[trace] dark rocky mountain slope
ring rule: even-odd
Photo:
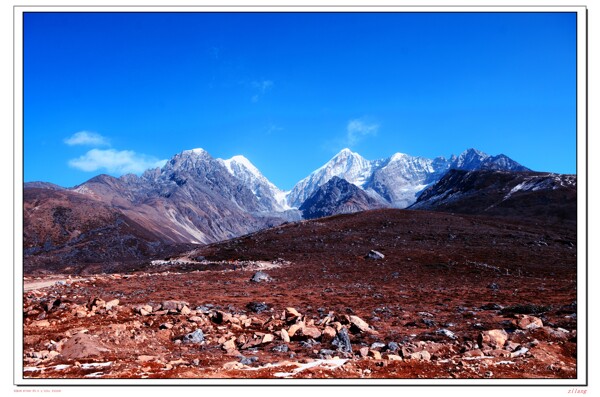
[[[491,170],[468,171],[460,170],[451,170],[439,181],[424,191],[409,209],[416,209],[473,214],[542,219],[546,220],[575,222],[577,215],[577,180],[576,175],[570,175],[546,173],[497,171]]]
[[[340,214],[357,212],[377,208],[382,208],[388,206],[384,203],[369,195],[365,191],[341,178],[334,176],[328,182],[317,189],[299,208],[302,212],[303,218],[310,219]]]

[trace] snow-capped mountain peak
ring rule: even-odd
[[[395,207],[404,208],[414,203],[421,191],[428,186],[436,182],[451,168],[470,170],[485,169],[492,169],[516,171],[526,171],[529,170],[504,155],[492,156],[476,149],[471,148],[464,151],[458,156],[452,155],[449,160],[441,156],[434,159],[413,156],[403,153],[397,153],[386,159],[369,161],[348,149],[344,149],[337,154],[329,161],[295,185],[288,197],[288,203],[293,207],[298,207],[319,188],[335,176],[339,177],[386,201]]]
[[[297,183],[291,191],[288,197],[288,202],[291,207],[298,207],[320,187],[329,181],[332,177],[337,176],[359,187],[363,187],[367,181],[373,166],[372,162],[365,159],[363,157],[347,148],[345,148],[338,153],[326,163],[313,172],[307,177]]]
[[[225,160],[221,160],[230,173],[235,176],[240,170],[244,170],[252,175],[257,178],[262,178],[266,179],[254,165],[245,157],[241,155],[236,155],[229,159]]]
[[[229,159],[216,159],[223,164],[230,174],[251,190],[258,200],[274,211],[284,211],[291,208],[287,205],[286,193],[282,191],[271,182],[245,157],[241,155],[236,155]]]

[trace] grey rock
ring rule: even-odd
[[[279,352],[284,353],[289,351],[289,349],[288,345],[284,344],[280,345],[278,345],[273,347],[271,350],[275,352]]]
[[[299,345],[304,348],[311,348],[316,345],[320,344],[320,343],[313,339],[307,339],[309,340],[299,342]]]
[[[209,304],[204,304],[206,305],[201,305],[196,307],[195,310],[204,314],[208,314],[210,311],[214,306],[215,305]]]
[[[395,352],[399,350],[399,345],[395,342],[392,341],[387,344],[387,350],[392,351],[390,352]]]
[[[383,259],[386,257],[381,253],[377,251],[373,250],[371,250],[364,258],[376,260]]]
[[[370,349],[374,349],[373,350],[382,348],[386,346],[384,343],[378,342],[374,342],[373,344],[372,342]]]
[[[182,339],[183,343],[200,343],[205,340],[204,339],[204,335],[201,329],[198,329],[193,332],[185,335],[184,335]]]
[[[262,271],[258,271],[251,277],[250,281],[255,282],[269,282],[273,280],[268,274]]]
[[[256,313],[260,313],[269,309],[269,306],[264,302],[251,302],[246,305],[246,307],[251,311]]]
[[[333,356],[335,353],[336,352],[330,349],[321,349],[319,352],[320,355],[327,356]]]
[[[246,365],[251,365],[259,360],[257,356],[253,356],[251,357],[245,357],[241,358],[240,363]]]
[[[346,328],[342,328],[337,332],[336,337],[332,340],[332,345],[337,347],[337,350],[347,353],[351,353],[352,349],[351,342]]]
[[[435,333],[443,335],[453,340],[457,339],[457,336],[451,331],[447,329],[439,329],[435,331],[437,332]]]

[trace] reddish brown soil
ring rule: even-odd
[[[96,276],[24,292],[24,378],[124,378],[271,378],[298,368],[298,364],[337,357],[348,361],[334,369],[319,365],[288,376],[297,378],[496,379],[576,378],[577,374],[576,234],[573,226],[415,211],[379,210],[288,225],[195,250],[188,257],[204,256],[211,261],[231,260],[229,270],[205,270],[207,265],[148,266],[135,273]],[[286,344],[277,332],[294,324],[283,315],[286,307],[296,308],[305,324],[313,323],[322,332],[325,326],[318,324],[332,311],[331,320],[349,331],[353,353],[342,353],[321,337],[315,338],[316,345],[306,346],[307,337],[294,337]],[[166,300],[186,301],[192,313],[176,311],[140,315],[135,308],[146,303],[156,306]],[[266,270],[272,281],[250,282],[253,270],[239,260],[272,261],[281,258],[286,261]],[[478,342],[482,331],[504,329],[509,339],[503,347],[494,347]],[[359,350],[376,342],[396,342],[401,350],[393,353],[375,345],[363,358]],[[525,314],[541,319],[544,327],[521,329],[516,323]],[[273,335],[275,340],[244,349],[239,340],[263,337],[263,333]],[[200,328],[206,341],[196,344],[181,343],[181,336]],[[119,298],[119,305],[107,311],[99,302],[94,310],[92,303],[97,296],[106,302]],[[354,314],[369,324],[369,330],[357,330],[348,319]],[[270,309],[256,314],[246,306],[251,302],[264,302]],[[238,352],[226,352],[222,343],[235,336]],[[378,261],[364,258],[373,248],[386,256]],[[421,361],[410,353],[427,351],[430,356]],[[213,304],[207,313],[195,310],[196,306]],[[272,351],[274,346],[287,345],[288,352]],[[80,342],[76,333],[83,331],[90,337]],[[219,310],[226,318],[214,317]],[[165,322],[173,326],[163,330]]]

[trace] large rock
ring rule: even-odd
[[[222,348],[227,351],[232,351],[236,350],[236,346],[235,343],[236,339],[234,338],[230,338],[232,339],[227,340],[222,344]]]
[[[200,343],[204,341],[204,335],[201,329],[197,329],[191,333],[184,335],[182,339],[183,343]]]
[[[111,351],[103,345],[98,339],[87,334],[82,333],[78,333],[64,343],[61,352],[62,357],[66,359],[82,359],[94,356],[100,356],[104,353]]]
[[[285,316],[286,320],[292,320],[301,317],[301,315],[295,308],[291,307],[287,307],[285,310]]]
[[[346,328],[341,328],[337,333],[336,337],[332,340],[332,345],[337,347],[337,351],[338,350],[345,353],[351,353],[352,351],[351,342]]]
[[[368,333],[375,333],[377,332],[371,329],[370,330],[369,324],[365,321],[360,318],[360,317],[353,315],[349,316],[349,318],[351,325],[351,331],[356,331]]]
[[[322,330],[321,340],[323,343],[327,343],[332,342],[336,335],[336,333],[335,329],[329,326],[327,326]]]
[[[385,256],[381,253],[377,251],[373,250],[371,250],[364,258],[376,260],[384,259]]]
[[[290,337],[288,333],[285,329],[282,328],[281,331],[281,338],[284,342],[289,343],[290,341]]]
[[[407,354],[404,358],[408,360],[431,361],[431,354],[427,351],[417,351],[419,352],[414,352]]]
[[[491,330],[481,332],[478,338],[478,342],[480,346],[486,345],[495,348],[499,348],[503,347],[506,342],[508,338],[508,334],[502,329],[497,329]]]
[[[111,310],[119,305],[119,299],[113,299],[113,300],[106,302],[105,306],[106,310]]]
[[[258,313],[260,313],[269,309],[269,306],[264,302],[251,302],[246,305],[246,308],[253,312]]]
[[[311,326],[306,326],[301,329],[300,332],[303,336],[315,339],[321,337],[321,333],[317,327]]]
[[[520,315],[517,319],[516,323],[517,327],[524,330],[528,330],[538,328],[542,328],[543,324],[542,320],[534,316],[524,315]]]
[[[268,274],[262,271],[258,271],[251,277],[250,281],[255,282],[269,282],[273,280]]]
[[[169,301],[165,301],[161,303],[162,310],[175,310],[179,311],[185,307],[185,306],[189,306],[189,303],[184,301],[170,300]]]
[[[290,338],[292,337],[305,326],[303,322],[299,322],[291,325],[287,332]]]

